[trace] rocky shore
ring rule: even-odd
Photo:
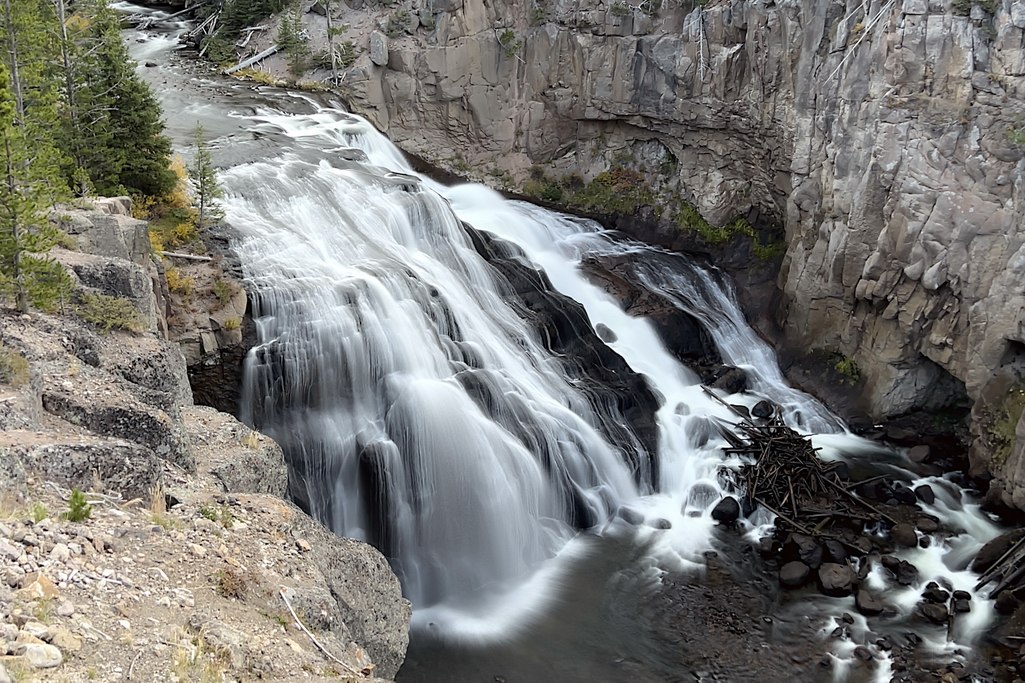
[[[181,345],[164,337],[170,326],[159,293],[168,291],[162,268],[150,255],[145,223],[131,218],[129,201],[120,198],[64,210],[53,219],[72,227],[67,248],[53,253],[76,277],[76,302],[88,293],[131,303],[109,327],[81,320],[81,305],[68,303],[68,315],[0,313],[0,676],[0,680],[121,681],[392,679],[403,661],[411,609],[384,557],[370,546],[332,534],[284,499],[288,476],[281,450],[273,441],[212,408],[195,406]]]

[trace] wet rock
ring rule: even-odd
[[[972,600],[972,596],[969,592],[962,590],[955,590],[952,594],[953,600],[964,600],[968,601]]]
[[[935,502],[935,494],[931,486],[927,484],[917,486],[914,490],[917,499],[923,503],[930,505]]]
[[[788,537],[784,546],[784,553],[789,557],[795,557],[807,565],[812,569],[816,569],[822,564],[823,558],[823,548],[814,538],[804,534],[796,533],[792,533]]]
[[[896,575],[898,568],[901,563],[900,559],[891,555],[885,555],[880,558],[880,562],[885,569]]]
[[[971,603],[967,600],[962,599],[960,600],[953,600],[953,611],[956,613],[967,613],[971,612]]]
[[[1020,606],[1020,601],[1009,591],[1005,590],[998,595],[994,603],[994,607],[997,612],[1002,615],[1010,615]]]
[[[602,323],[598,323],[595,327],[595,331],[599,339],[603,342],[607,344],[615,343],[618,339],[618,337],[613,330],[612,330],[606,325]]]
[[[946,624],[948,619],[949,614],[946,605],[931,603],[920,604],[918,609],[921,614],[932,623],[939,624]]]
[[[871,661],[874,657],[871,651],[867,646],[860,645],[855,648],[853,655],[859,660],[865,662]]]
[[[894,497],[899,503],[907,505],[912,505],[916,503],[917,499],[915,493],[909,488],[902,484],[898,483],[893,486],[893,493]]]
[[[728,394],[732,394],[739,393],[747,389],[747,376],[745,372],[739,368],[728,366],[724,366],[722,370],[716,373],[716,378],[710,384],[711,388],[722,390]]]
[[[1013,530],[996,537],[988,542],[980,549],[972,563],[971,567],[973,571],[981,573],[986,571],[1016,543],[1025,537],[1025,528]]]
[[[930,582],[922,593],[922,597],[929,602],[936,603],[941,603],[945,604],[948,600],[950,596],[948,592],[939,587],[935,582]]]
[[[619,508],[617,515],[627,523],[633,526],[640,526],[644,521],[643,515],[640,512],[624,506]]]
[[[751,410],[751,414],[755,417],[765,419],[769,418],[774,414],[776,406],[768,400],[760,400]]]
[[[793,561],[785,564],[779,569],[779,581],[781,585],[792,588],[801,586],[807,583],[811,573],[811,569],[803,563],[798,561]]]
[[[739,518],[741,510],[738,501],[733,496],[726,496],[713,508],[711,515],[714,519],[723,524],[731,524]]]
[[[669,520],[662,518],[654,519],[650,524],[653,528],[661,530],[667,530],[672,528],[672,524]]]
[[[881,614],[884,608],[883,604],[875,598],[865,589],[859,589],[855,595],[855,602],[858,612],[866,616],[873,616]]]
[[[912,462],[921,463],[927,460],[930,455],[930,447],[926,445],[918,445],[911,448],[907,453],[908,457]]]
[[[919,578],[919,573],[916,567],[909,562],[901,560],[897,568],[896,575],[897,582],[901,585],[909,586],[918,582]]]
[[[890,533],[892,540],[899,545],[906,547],[917,547],[918,543],[918,537],[913,526],[906,523],[902,523],[894,526]]]
[[[919,517],[916,521],[916,527],[921,531],[928,534],[936,532],[939,528],[939,525],[938,521],[929,517]]]
[[[830,538],[823,543],[823,561],[831,562],[841,564],[845,563],[849,556],[843,544]]]
[[[833,563],[825,563],[818,570],[819,581],[822,592],[826,595],[834,597],[842,597],[850,595],[856,580],[855,574],[849,566]]]

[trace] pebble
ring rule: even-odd
[[[72,616],[75,612],[75,606],[72,602],[68,600],[63,600],[60,604],[57,609],[57,614],[62,617],[68,617]]]
[[[51,631],[47,625],[37,621],[29,621],[22,627],[22,631],[30,635],[43,641],[48,641],[51,639],[52,635]]]

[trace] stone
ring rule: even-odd
[[[916,521],[916,527],[922,532],[928,534],[938,531],[939,527],[939,523],[935,519],[928,517],[919,517]]]
[[[912,462],[919,463],[925,462],[929,457],[931,452],[929,446],[923,445],[918,445],[909,449],[907,455]]]
[[[1025,528],[1019,528],[1000,535],[992,539],[982,546],[971,565],[972,570],[981,574],[989,569],[1016,543],[1025,537]]]
[[[76,652],[80,651],[83,645],[82,639],[66,628],[59,627],[54,629],[50,643],[58,648],[63,652]]]
[[[819,583],[823,594],[833,597],[842,597],[850,595],[856,580],[855,572],[848,566],[832,563],[823,563],[818,570]]]
[[[921,614],[932,623],[939,624],[946,624],[948,619],[949,614],[946,605],[931,603],[925,603],[919,605],[918,609]]]
[[[64,563],[70,560],[71,554],[70,550],[66,544],[62,543],[57,543],[50,552],[50,558],[52,561]]]
[[[955,590],[952,594],[953,599],[958,600],[964,600],[968,601],[972,600],[972,595],[968,591],[960,590]]]
[[[919,574],[917,567],[909,562],[901,560],[897,568],[896,575],[897,581],[900,585],[909,586],[918,582]]]
[[[862,588],[857,590],[855,597],[855,602],[858,612],[866,616],[875,616],[881,614],[884,608],[883,603],[874,598],[866,589]]]
[[[1020,601],[1014,596],[1012,592],[1004,590],[1000,593],[994,602],[994,608],[1000,615],[1009,615],[1013,614],[1020,604]]]
[[[807,565],[812,569],[816,569],[822,564],[823,558],[823,548],[815,538],[801,533],[791,533],[788,537],[783,550],[788,556],[796,556],[799,560]]]
[[[22,627],[22,631],[30,635],[43,641],[49,641],[51,637],[51,631],[49,627],[42,623],[37,621],[29,621]]]
[[[971,612],[971,602],[968,600],[962,599],[958,599],[953,601],[953,611],[956,613],[967,613]]]
[[[931,506],[935,501],[935,494],[931,486],[926,483],[915,488],[914,491],[917,499],[923,503]]]
[[[622,506],[617,510],[617,515],[630,525],[634,526],[638,526],[642,524],[644,520],[643,514],[629,507]]]
[[[900,546],[909,547],[918,547],[918,537],[913,526],[904,522],[893,527],[890,532],[891,539]]]
[[[757,418],[768,419],[775,413],[776,407],[771,401],[765,400],[761,400],[752,407],[751,412],[752,416]]]
[[[914,505],[917,500],[915,493],[908,487],[900,483],[895,483],[893,486],[893,494],[899,503],[906,505]]]
[[[781,585],[791,588],[802,586],[807,582],[811,574],[811,569],[803,563],[798,561],[793,561],[785,564],[779,569],[779,581]]]
[[[375,65],[381,67],[387,66],[389,53],[388,42],[388,38],[381,31],[374,31],[370,33],[369,44],[369,50],[371,62]]]
[[[824,561],[842,564],[846,562],[849,556],[843,544],[833,539],[826,539],[823,544],[823,559]]]
[[[934,583],[930,583],[924,591],[923,590],[922,597],[928,602],[944,604],[947,602],[950,597],[949,593],[938,586]]]
[[[873,660],[874,656],[869,648],[862,645],[856,646],[853,653],[856,658],[861,661],[866,662]]]
[[[736,498],[729,496],[724,496],[711,511],[711,517],[722,524],[731,524],[737,521],[741,513],[740,506]]]
[[[60,592],[56,585],[46,576],[41,574],[30,574],[25,577],[25,586],[17,592],[19,598],[26,601],[59,599]]]
[[[726,366],[718,373],[718,376],[708,385],[714,389],[718,389],[728,394],[735,394],[747,390],[747,375],[742,369],[730,366]]]
[[[56,668],[63,663],[63,656],[60,650],[55,646],[43,643],[28,643],[18,646],[15,651],[15,654],[20,657],[33,668],[40,669]]]
[[[3,663],[0,663],[0,683],[14,683],[14,682]]]
[[[72,616],[75,612],[75,605],[69,600],[63,600],[59,605],[57,609],[57,614],[62,617],[68,617]]]

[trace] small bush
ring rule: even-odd
[[[85,496],[79,489],[73,489],[69,499],[69,509],[61,515],[62,519],[76,523],[85,521],[91,517],[92,511],[92,506],[88,504]]]
[[[234,74],[236,78],[252,81],[263,85],[274,86],[280,86],[286,84],[269,72],[252,68],[247,68],[239,71]]]
[[[238,330],[241,326],[241,322],[240,318],[236,317],[232,317],[225,320],[222,326],[224,330],[231,331]]]
[[[49,512],[46,506],[42,503],[36,501],[29,510],[30,516],[34,523],[38,523],[49,517]]]
[[[248,582],[242,574],[232,567],[226,567],[217,571],[214,577],[216,589],[221,596],[229,599],[244,600],[249,590]]]
[[[612,15],[618,17],[626,17],[630,12],[630,7],[624,2],[618,0],[612,3],[609,10]]]
[[[241,444],[251,450],[258,450],[260,446],[260,442],[259,435],[254,431],[250,431],[241,438]]]
[[[218,509],[208,505],[200,506],[199,514],[203,517],[209,520],[220,524],[226,528],[230,529],[234,522],[234,518],[229,507],[225,505],[221,505]]]
[[[841,356],[833,366],[840,374],[844,376],[845,380],[856,384],[860,379],[860,370],[856,362],[853,358],[846,356]]]
[[[190,276],[183,274],[179,268],[172,267],[167,269],[165,274],[169,290],[173,293],[186,297],[190,296],[193,292],[195,287],[195,280]]]
[[[504,52],[507,57],[512,57],[521,49],[523,44],[521,40],[518,39],[514,31],[508,28],[499,35],[499,42],[502,47]]]
[[[77,308],[78,315],[87,322],[97,327],[105,334],[115,329],[137,332],[143,331],[143,324],[139,313],[132,302],[125,298],[96,293],[87,293],[82,295]]]
[[[26,359],[16,351],[7,347],[0,342],[0,383],[16,387],[24,386],[29,380],[29,365]]]

